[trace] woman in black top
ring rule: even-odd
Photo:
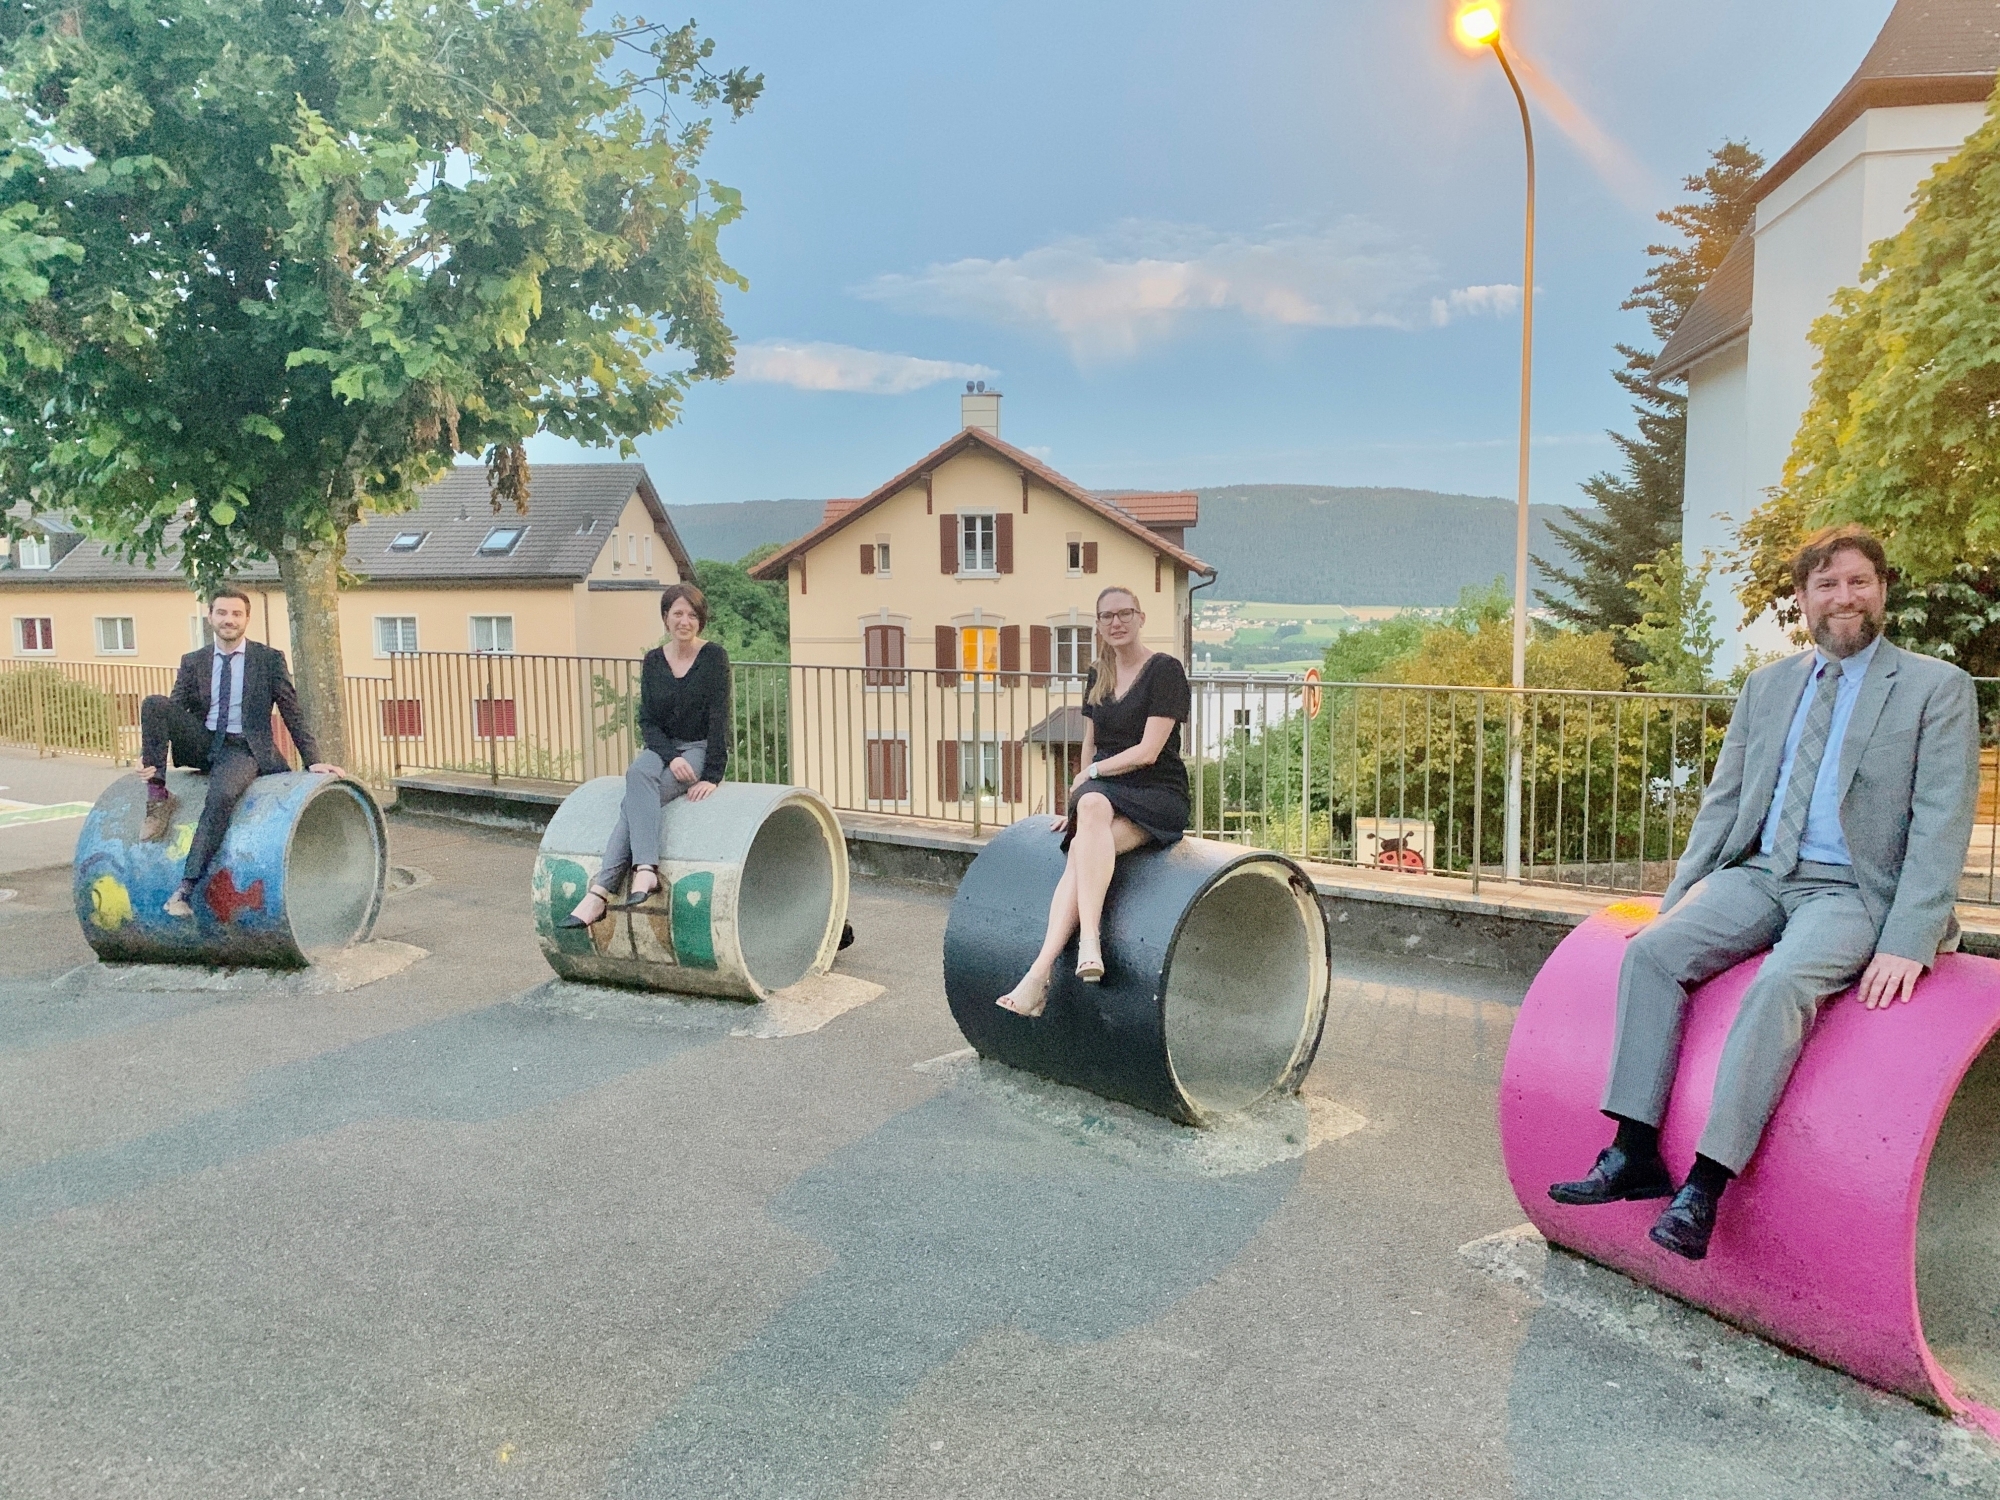
[[[665,589],[660,602],[668,634],[667,644],[650,651],[643,660],[638,723],[645,746],[627,771],[624,805],[609,837],[597,879],[563,926],[583,927],[600,920],[611,907],[615,891],[630,869],[630,892],[622,907],[638,906],[661,888],[661,808],[679,795],[698,802],[715,792],[730,755],[729,660],[722,646],[700,639],[709,616],[703,592],[692,584],[674,584]]]
[[[1141,641],[1144,619],[1135,593],[1110,587],[1097,596],[1097,654],[1084,707],[1083,769],[1071,786],[1068,817],[1056,820],[1069,861],[1053,898],[1044,944],[1027,975],[996,1003],[1026,1017],[1041,1015],[1054,965],[1074,933],[1078,935],[1077,979],[1100,983],[1104,974],[1100,930],[1103,905],[1118,856],[1149,843],[1169,845],[1181,839],[1190,817],[1189,783],[1182,759],[1180,726],[1191,710],[1191,697],[1186,675],[1174,656],[1150,652]]]

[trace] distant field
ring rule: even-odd
[[[1239,620],[1284,620],[1317,621],[1346,625],[1355,619],[1354,612],[1341,605],[1279,604],[1261,602],[1215,600],[1212,606],[1216,608],[1232,608]],[[1201,605],[1205,609],[1211,606],[1205,599]]]

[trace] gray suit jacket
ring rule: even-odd
[[[1956,948],[1958,930],[1954,908],[1974,820],[1979,778],[1977,705],[1972,680],[1957,666],[1898,648],[1884,639],[1873,656],[1842,743],[1839,767],[1840,820],[1862,896],[1876,928],[1876,951],[1930,964],[1941,948]],[[1786,736],[1816,656],[1810,651],[1759,669],[1749,677],[1739,697],[1687,846],[1660,906],[1666,912],[1700,879],[1757,854],[1779,773]]]

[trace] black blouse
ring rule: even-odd
[[[1191,712],[1191,690],[1180,661],[1167,653],[1155,653],[1145,662],[1124,696],[1094,704],[1086,703],[1081,712],[1093,723],[1095,759],[1104,759],[1142,743],[1148,718],[1170,718],[1176,723],[1154,763],[1118,773],[1115,780],[1126,786],[1171,788],[1185,798],[1190,788],[1181,754],[1183,724]]]
[[[643,659],[638,724],[645,746],[670,764],[682,742],[706,741],[702,780],[720,784],[730,751],[729,662],[725,649],[713,642],[704,642],[684,677],[676,678],[661,647],[654,648]]]

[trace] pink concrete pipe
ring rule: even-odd
[[[1909,1002],[1871,1013],[1849,994],[1826,1006],[1752,1164],[1726,1194],[1707,1260],[1689,1263],[1651,1244],[1646,1233],[1663,1202],[1572,1208],[1548,1199],[1550,1182],[1583,1176],[1612,1131],[1598,1107],[1612,1047],[1619,968],[1626,940],[1654,916],[1653,904],[1621,903],[1582,924],[1547,961],[1528,992],[1512,1035],[1501,1083],[1499,1121],[1509,1178],[1532,1223],[1548,1239],[1747,1329],[2000,1436],[2000,1413],[1974,1396],[1995,1400],[2000,1362],[1992,1272],[2000,1230],[1993,1187],[1995,1067],[1981,1067],[1946,1132],[1930,1201],[1923,1194],[1949,1106],[2000,1026],[2000,963],[1965,955],[1943,955]],[[1678,1179],[1690,1166],[1728,1027],[1761,959],[1752,959],[1698,989],[1689,1006],[1679,1073],[1662,1131],[1664,1155]],[[1928,1320],[1951,1369],[1940,1363],[1925,1335]]]

